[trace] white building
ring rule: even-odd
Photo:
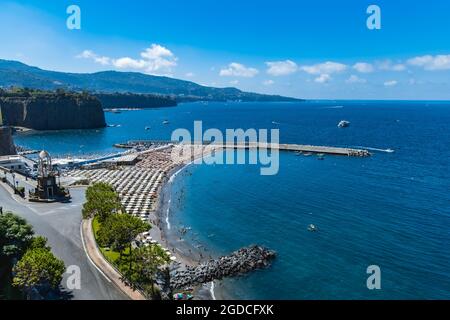
[[[30,170],[29,166],[27,164],[23,159],[21,156],[13,155],[9,155],[11,156],[0,156],[0,167],[10,170],[16,171],[24,173]]]

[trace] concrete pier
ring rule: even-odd
[[[291,144],[284,144],[262,143],[263,142],[255,143],[246,143],[224,144],[203,142],[194,142],[191,143],[192,147],[197,147],[201,146],[206,147],[208,146],[217,149],[255,149],[260,148],[273,149],[277,149],[281,151],[290,151],[303,153],[320,154],[336,155],[358,157],[368,157],[372,155],[368,150],[362,149],[346,148],[340,147],[307,145]],[[113,145],[116,147],[130,149],[140,145],[144,146],[147,144],[165,144],[176,145],[181,143],[174,141],[157,141],[150,140],[146,141],[131,141],[124,143]],[[187,146],[189,145],[185,144],[183,145]]]
[[[254,149],[258,148],[277,149],[281,151],[292,151],[305,153],[322,154],[337,155],[348,156],[363,157],[367,157],[371,155],[367,150],[362,149],[342,148],[338,147],[320,146],[307,145],[289,144],[280,144],[258,143],[240,143],[236,144],[231,144],[221,145],[217,144],[217,147],[225,148],[244,149]]]

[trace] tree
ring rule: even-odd
[[[161,267],[170,263],[170,256],[160,247],[156,245],[151,245],[138,248],[133,251],[131,256],[132,266],[124,272],[125,277],[129,279],[135,289],[138,285],[144,288],[148,288],[150,285],[150,291],[153,296],[155,293],[154,286],[158,273]]]
[[[41,236],[37,236],[33,238],[29,246],[29,250],[38,249],[45,249],[49,251],[51,251],[50,245],[49,247],[47,244],[47,238]]]
[[[25,219],[19,217],[10,212],[0,215],[0,258],[6,258],[11,260],[15,258],[19,258],[28,248],[32,241],[34,233],[32,227],[27,223]]]
[[[109,216],[100,226],[98,233],[98,240],[101,246],[108,246],[120,253],[120,258],[122,258],[122,253],[125,248],[129,247],[131,253],[131,245],[135,238],[141,233],[149,230],[151,226],[147,223],[138,218],[128,214],[115,214]]]
[[[82,213],[84,219],[92,218],[96,216],[101,224],[112,214],[119,212],[122,208],[122,206],[118,195],[112,186],[106,183],[96,183],[86,189],[86,201],[83,206]]]
[[[65,271],[65,266],[63,261],[56,258],[47,248],[38,248],[34,249],[31,249],[26,252],[13,269],[14,276],[13,281],[13,285],[18,287],[25,291],[29,300],[30,296],[34,289],[41,293],[58,287]]]

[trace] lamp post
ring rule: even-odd
[[[15,175],[14,171],[11,171],[12,177],[13,182],[12,180],[12,186],[15,192],[16,190],[16,184]]]

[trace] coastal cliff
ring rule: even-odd
[[[16,153],[15,145],[14,145],[12,137],[12,132],[11,128],[7,127],[0,127],[0,156],[9,155],[15,155]]]
[[[21,91],[6,91],[0,92],[0,107],[2,111],[3,121],[6,125],[23,127],[38,130],[87,129],[105,127],[106,125],[104,113],[100,102],[97,98],[87,94],[81,93],[53,92],[20,90]]]
[[[168,96],[161,95],[151,94],[111,93],[101,93],[93,95],[100,100],[103,108],[153,108],[168,107],[177,106],[176,100]]]

